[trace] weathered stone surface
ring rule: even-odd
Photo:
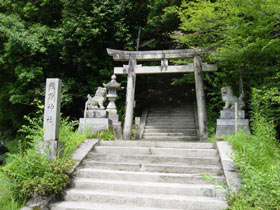
[[[74,167],[67,173],[72,174],[81,163],[86,157],[93,148],[93,147],[99,143],[99,140],[97,139],[86,139],[75,151],[72,156],[72,159],[76,161]]]
[[[221,163],[223,167],[224,174],[226,178],[226,182],[229,189],[236,193],[240,186],[241,185],[238,173],[237,174],[235,163],[233,162],[234,152],[229,142],[225,141],[219,141],[221,142],[217,142],[217,148],[218,148],[221,161]]]
[[[195,80],[196,97],[197,101],[197,113],[198,117],[199,133],[199,139],[202,140],[206,140],[208,137],[207,115],[206,110],[206,106],[205,95],[203,87],[203,81],[202,64],[201,59],[199,56],[195,56],[194,59]]]
[[[235,125],[235,119],[217,119],[217,125]],[[247,119],[238,119],[238,125],[241,126],[249,126],[249,120]]]
[[[245,104],[243,100],[244,96],[244,94],[241,94],[238,99],[237,97],[233,95],[233,92],[231,86],[226,86],[228,87],[222,87],[221,89],[222,99],[225,103],[225,105],[223,109],[234,109],[235,102],[239,103],[238,104],[238,109],[243,110],[245,106]]]
[[[87,159],[83,161],[83,167],[76,171],[76,176],[72,181],[72,189],[66,191],[63,201],[52,205],[50,210],[76,210],[80,209],[129,210],[169,210],[173,209],[196,210],[202,210],[209,209],[213,210],[224,209],[227,207],[224,191],[216,188],[214,184],[200,175],[209,173],[212,179],[216,180],[218,184],[223,184],[224,178],[219,159],[217,156],[216,144],[208,143],[192,143],[152,141],[130,141],[101,141],[99,146],[96,146]],[[185,154],[177,151],[182,151],[182,145],[187,150],[194,154],[187,158]],[[212,148],[213,154],[209,157],[209,149],[201,149],[203,148]],[[201,160],[205,163],[212,163],[210,164],[201,164]],[[193,150],[188,147],[192,145]],[[160,146],[164,144],[163,148]]]
[[[234,119],[235,117],[235,111],[231,109],[225,109],[227,110],[222,110],[220,113],[220,119]],[[243,110],[238,110],[238,118],[241,119],[245,119],[245,111]]]
[[[200,54],[204,54],[213,50],[209,48],[186,49],[166,50],[145,51],[127,51],[111,49],[107,48],[107,53],[112,56],[114,60],[119,61],[127,61],[131,58],[129,57],[133,57],[137,60],[142,61],[156,60],[169,59],[180,59],[189,57],[193,57]]]
[[[135,101],[134,100],[135,96],[136,78],[135,70],[136,62],[136,61],[132,56],[129,61],[128,75],[127,80],[126,99],[125,118],[124,123],[123,134],[123,138],[126,140],[131,139],[132,133],[133,116],[134,110]]]
[[[191,63],[187,65],[166,66],[148,66],[136,65],[136,66],[135,70],[136,74],[153,74],[172,73],[189,73],[194,72],[194,67],[193,63]],[[206,72],[213,71],[217,71],[217,65],[213,64],[202,63],[202,71],[208,71]],[[114,70],[114,74],[127,74],[128,70],[127,71],[128,67],[129,66],[125,65],[122,67],[115,67]]]
[[[97,134],[95,133],[101,130],[108,130],[111,124],[111,120],[110,120],[106,118],[80,118],[78,131],[81,132],[89,132],[93,134]]]
[[[86,118],[106,118],[107,116],[107,111],[102,109],[95,109],[91,110],[87,110],[86,113]]]
[[[228,120],[222,121],[219,119],[218,118],[219,124],[217,125],[216,132],[216,139],[224,139],[222,138],[228,135],[234,135],[235,133],[235,127],[234,120]],[[247,125],[248,120],[245,119],[244,121],[240,121],[243,123],[239,124],[238,125],[238,130],[243,130],[249,134],[250,134],[250,131],[248,123]]]
[[[119,122],[119,115],[117,114],[110,113],[109,112],[108,117],[112,122],[112,124],[118,124]]]
[[[244,102],[243,101],[244,94],[241,94],[239,98],[233,95],[232,90],[230,86],[226,87],[221,88],[222,98],[225,103],[224,109],[220,112],[220,119],[217,119],[216,135],[216,139],[222,139],[224,136],[229,135],[233,135],[239,130],[243,130],[248,133],[250,134],[249,121],[248,119],[245,119],[245,112],[246,111],[242,110],[245,106]]]
[[[98,87],[97,89],[94,97],[91,97],[88,93],[87,97],[88,99],[85,104],[85,113],[88,110],[92,110],[97,108],[104,109],[105,109],[104,105],[103,104],[106,99],[106,88]]]
[[[56,78],[48,78],[46,82],[45,106],[44,113],[44,140],[47,141],[51,141],[58,140],[59,132],[59,123],[61,99],[61,80]]]
[[[112,127],[114,131],[115,137],[116,140],[120,140],[123,139],[123,133],[121,122],[117,121],[119,122],[114,122],[112,125]]]
[[[140,117],[136,117],[135,120],[135,130],[134,137],[136,140],[140,139]]]

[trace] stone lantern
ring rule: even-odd
[[[117,90],[121,89],[121,84],[116,81],[116,75],[112,75],[111,79],[113,79],[108,83],[103,85],[107,90],[107,97],[109,101],[109,103],[106,109],[109,115],[109,119],[113,121],[112,122],[113,124],[117,124],[119,120],[119,117],[117,113],[117,108],[115,102],[118,96],[117,94]]]

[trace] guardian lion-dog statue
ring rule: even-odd
[[[245,106],[245,104],[243,100],[244,98],[244,93],[240,94],[239,98],[233,95],[232,87],[230,86],[226,86],[228,87],[222,87],[221,89],[222,99],[225,103],[225,105],[223,109],[234,109],[235,103],[236,101],[238,104],[238,109],[243,110]]]
[[[88,100],[86,101],[85,106],[85,111],[95,109],[105,109],[104,105],[103,104],[106,99],[106,88],[98,87],[98,88],[96,92],[94,97],[91,97],[89,93],[87,96]]]

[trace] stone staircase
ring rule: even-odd
[[[195,107],[192,101],[194,100],[188,100],[190,101],[179,105],[159,106],[152,106],[149,108],[145,126],[144,131],[143,139],[147,139],[174,140],[193,141],[198,140],[197,133],[197,127],[195,111]]]
[[[131,140],[129,141],[101,141],[83,162],[76,172],[76,176],[72,181],[72,187],[64,193],[64,201],[52,204],[51,210],[180,210],[216,210],[225,209],[227,205],[223,191],[218,189],[214,184],[202,177],[202,174],[209,174],[218,183],[224,183],[225,179],[215,143],[186,142],[172,141],[146,141],[148,140],[136,141]]]

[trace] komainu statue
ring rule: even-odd
[[[222,87],[221,89],[222,99],[225,103],[225,105],[223,109],[234,109],[235,103],[236,101],[238,104],[238,109],[240,110],[244,109],[245,105],[245,104],[243,100],[244,96],[243,92],[237,99],[237,97],[233,95],[232,87],[230,86],[226,86],[228,87]]]
[[[106,99],[106,88],[98,87],[97,91],[96,92],[94,97],[92,97],[88,94],[87,96],[88,100],[86,102],[85,107],[85,111],[95,109],[105,109],[105,108],[103,104]]]

